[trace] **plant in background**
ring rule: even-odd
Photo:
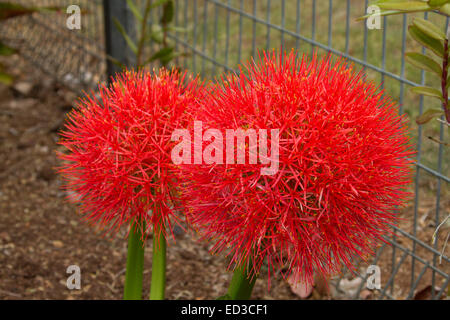
[[[406,53],[406,60],[414,66],[429,72],[434,76],[439,78],[440,87],[436,88],[425,86],[419,86],[411,88],[412,92],[434,98],[439,99],[441,103],[441,109],[429,108],[421,115],[417,117],[416,122],[420,125],[424,124],[437,117],[439,121],[450,127],[450,110],[448,92],[450,85],[450,79],[448,71],[449,67],[449,45],[450,29],[444,32],[442,28],[437,26],[430,21],[419,18],[414,18],[408,29],[410,36],[420,44],[428,49],[431,54],[427,55],[416,52],[410,52]],[[370,4],[378,6],[381,10],[380,15],[384,16],[416,12],[422,12],[435,11],[450,18],[450,0],[407,1],[391,0],[379,0]],[[448,144],[433,138],[432,140],[448,145]],[[445,120],[440,120],[442,115]],[[362,17],[366,18],[371,15]]]
[[[0,62],[0,82],[10,86],[13,82],[13,76],[8,73],[4,71],[4,67]],[[17,50],[4,44],[5,43],[0,42],[0,56],[10,56],[18,52],[17,51]]]
[[[175,52],[175,48],[173,44],[169,43],[168,38],[168,32],[173,31],[183,32],[185,29],[173,27],[172,22],[174,14],[174,4],[172,0],[157,0],[153,4],[151,0],[146,0],[142,15],[140,10],[132,0],[127,0],[127,4],[136,19],[138,23],[137,28],[137,44],[117,19],[113,19],[116,27],[120,32],[126,41],[129,47],[136,56],[136,66],[138,69],[145,66],[154,61],[159,61],[161,65],[166,67],[173,59],[182,53]],[[150,18],[150,11],[162,6],[162,15],[158,24],[151,25],[149,30]],[[145,57],[144,50],[145,45],[151,40],[158,44],[159,49],[149,57]]]
[[[38,12],[45,12],[58,10],[58,7],[40,7],[42,8],[34,7],[26,7],[19,4],[8,2],[2,2],[0,5],[0,22],[4,22],[5,20],[25,15],[29,15]],[[7,45],[0,40],[0,56],[10,56],[18,52],[18,50]],[[11,85],[13,81],[13,76],[5,72],[2,64],[0,64],[0,82],[7,85]]]
[[[410,182],[411,160],[412,151],[405,117],[397,115],[397,105],[373,84],[364,81],[362,72],[357,74],[342,61],[333,65],[329,58],[318,61],[315,56],[310,63],[305,57],[297,61],[295,51],[287,55],[265,54],[259,62],[247,63],[240,73],[227,75],[208,97],[197,117],[205,123],[205,129],[214,128],[221,130],[234,129],[279,129],[279,171],[273,175],[261,175],[262,164],[241,164],[183,165],[182,201],[189,223],[207,239],[214,242],[213,252],[227,252],[235,272],[225,299],[248,299],[264,260],[268,259],[269,275],[276,269],[285,276],[310,284],[315,274],[331,275],[339,272],[343,265],[354,271],[353,261],[355,257],[367,258],[396,222],[396,209],[410,197],[406,189]]]
[[[406,60],[414,66],[426,71],[439,79],[440,86],[436,88],[425,86],[412,87],[410,91],[423,95],[438,99],[441,103],[441,109],[429,108],[421,115],[416,118],[416,123],[420,125],[427,123],[433,119],[440,121],[448,127],[450,133],[450,109],[448,92],[450,85],[449,64],[449,49],[450,27],[444,32],[444,28],[438,26],[427,20],[415,17],[412,21],[412,24],[408,26],[408,30],[411,37],[423,46],[430,50],[430,54],[426,55],[416,52],[410,52],[406,53]],[[450,18],[450,0],[407,1],[391,0],[379,0],[370,4],[377,5],[381,10],[380,15],[384,16],[417,12],[428,12],[433,11]],[[448,215],[435,230],[431,241],[434,245],[437,240],[437,235],[441,226],[448,222],[450,215]],[[441,258],[449,240],[450,233],[448,233],[442,249]],[[432,137],[428,137],[432,140],[444,145],[449,146],[450,144]]]
[[[171,150],[174,143],[171,139],[172,131],[178,127],[185,127],[189,117],[187,110],[195,105],[201,94],[201,88],[195,79],[185,79],[186,75],[161,69],[155,76],[145,72],[126,71],[122,74],[117,76],[109,87],[100,87],[100,99],[90,96],[81,100],[69,116],[60,144],[67,148],[68,152],[58,156],[64,161],[60,171],[65,179],[65,188],[70,193],[69,200],[79,205],[80,210],[87,220],[113,231],[125,224],[130,224],[128,239],[128,253],[124,299],[141,299],[144,249],[144,241],[149,232],[153,230],[153,260],[150,299],[163,299],[165,290],[166,228],[171,229],[171,223],[176,217],[173,207],[176,196],[175,189],[178,182],[173,176],[176,169],[171,160]]]

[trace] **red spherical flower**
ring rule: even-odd
[[[202,88],[195,79],[185,82],[186,75],[163,69],[157,73],[127,71],[118,75],[109,87],[100,87],[99,98],[91,95],[80,101],[68,117],[65,130],[61,133],[62,139],[60,143],[68,149],[67,153],[58,155],[64,161],[60,171],[66,180],[65,187],[70,194],[69,199],[77,203],[88,221],[117,230],[119,226],[136,218],[150,226],[170,224],[170,219],[173,215],[176,180],[173,174],[176,169],[171,160],[171,150],[174,142],[170,140],[172,132],[175,128],[185,125],[189,118],[188,110],[197,103]]]
[[[342,60],[333,65],[330,57],[320,60],[315,57],[309,62],[307,58],[297,59],[295,52],[285,55],[267,54],[258,62],[247,63],[240,73],[227,75],[206,100],[202,115],[203,129],[216,128],[225,134],[227,129],[254,129],[261,136],[259,129],[267,129],[267,148],[270,157],[271,142],[276,142],[269,129],[279,129],[279,154],[278,171],[273,175],[263,174],[261,169],[270,166],[263,163],[249,164],[250,151],[244,164],[227,164],[225,151],[222,164],[184,165],[183,200],[190,223],[205,237],[214,241],[213,252],[224,251],[228,253],[234,266],[251,261],[254,272],[258,273],[265,257],[270,270],[277,268],[286,276],[291,274],[298,280],[311,283],[315,273],[328,276],[339,272],[344,265],[353,270],[354,257],[367,258],[396,222],[395,209],[410,197],[406,189],[410,181],[411,162],[408,158],[412,153],[407,131],[406,117],[398,115],[397,105],[373,84],[365,79],[363,73],[357,73]],[[264,140],[258,140],[260,150]]]

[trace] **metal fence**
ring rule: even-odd
[[[78,91],[95,87],[97,83],[106,79],[106,72],[104,42],[104,27],[101,0],[92,1],[88,0],[72,1],[51,0],[15,1],[26,6],[59,7],[64,11],[56,13],[52,12],[29,15],[8,20],[1,25],[0,34],[2,40],[14,47],[20,49],[20,54],[30,62],[30,67],[36,67],[65,84],[71,88]],[[65,8],[74,3],[78,4],[83,11],[82,27],[80,31],[74,32],[66,27],[66,19]],[[8,2],[2,0],[0,2]]]
[[[354,19],[365,14],[369,1],[331,0],[327,1],[303,0],[175,0],[174,24],[186,30],[169,34],[169,38],[175,43],[176,51],[186,53],[175,60],[175,64],[209,80],[223,72],[234,70],[240,62],[256,55],[259,49],[296,49],[301,53],[311,54],[313,50],[346,58],[358,68],[364,68],[369,78],[375,81],[400,103],[399,113],[408,113],[412,119],[434,103],[426,98],[416,96],[408,91],[409,87],[434,82],[426,78],[425,74],[412,68],[404,62],[405,51],[419,49],[407,35],[408,16],[404,15],[381,19],[381,29],[369,30],[364,22],[358,22]],[[448,224],[441,227],[433,244],[432,236],[436,228],[450,213],[449,181],[450,159],[449,149],[427,138],[432,136],[444,141],[444,125],[437,122],[424,128],[412,124],[413,136],[417,146],[416,169],[412,191],[415,196],[409,207],[400,213],[402,219],[398,228],[394,228],[392,236],[385,239],[391,244],[382,246],[371,264],[380,265],[382,272],[382,288],[375,293],[375,298],[413,298],[418,291],[429,292],[427,297],[438,300],[448,290],[450,265],[449,250],[442,252],[449,229]],[[124,6],[125,1],[110,0],[106,13],[107,21],[103,22],[103,3],[99,1],[33,0],[25,4],[68,6],[76,3],[84,10],[81,31],[68,31],[65,27],[65,15],[49,19],[46,14],[38,14],[5,24],[0,30],[0,37],[20,46],[22,54],[33,63],[75,89],[92,87],[96,82],[105,80],[106,64],[104,38],[123,43],[115,46],[107,43],[108,53],[114,56],[123,54],[125,46],[110,22],[110,14],[123,21],[130,12],[114,9],[117,4]],[[364,272],[366,264],[361,264],[361,281],[357,281],[351,297],[359,299],[368,275]],[[442,25],[448,24],[448,19],[435,13],[428,13],[424,17]],[[340,281],[333,279],[338,296],[346,297]],[[153,22],[158,22],[161,10],[153,10],[150,17]],[[152,51],[157,44],[149,44],[147,50]],[[343,274],[341,279],[355,275]]]

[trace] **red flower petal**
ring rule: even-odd
[[[247,128],[260,129],[280,129],[279,171],[273,176],[259,174],[262,164],[192,165],[184,165],[183,200],[189,220],[206,238],[215,241],[214,252],[225,251],[231,256],[231,265],[239,264],[250,256],[257,273],[266,257],[270,269],[279,268],[286,277],[292,274],[304,283],[312,283],[314,273],[329,275],[338,273],[344,265],[352,269],[355,257],[368,257],[396,221],[396,209],[410,197],[405,187],[410,183],[411,155],[411,144],[407,134],[406,117],[398,115],[397,104],[343,61],[333,64],[329,58],[318,61],[315,56],[310,63],[304,56],[300,61],[292,51],[289,55],[265,54],[259,62],[247,63],[240,73],[226,76],[209,96],[199,117],[204,121],[204,128],[231,129]]]
[[[128,71],[118,75],[110,87],[101,87],[99,100],[92,95],[80,101],[74,111],[69,115],[65,130],[61,133],[62,139],[60,143],[67,148],[69,152],[58,155],[64,161],[60,171],[66,180],[65,187],[73,195],[70,199],[78,204],[81,211],[89,221],[114,229],[138,216],[145,221],[147,226],[170,224],[170,218],[174,217],[173,204],[174,191],[177,181],[174,177],[176,169],[171,160],[171,150],[175,142],[171,141],[172,131],[178,127],[185,127],[190,118],[189,111],[200,99],[202,89],[195,80],[189,79],[188,84],[184,85],[185,75],[163,70],[153,76],[149,73]]]

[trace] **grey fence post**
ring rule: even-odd
[[[120,32],[116,27],[114,23],[114,19],[118,20],[124,28],[131,39],[135,39],[135,23],[133,14],[129,9],[125,0],[103,0],[103,7],[105,26],[105,39],[106,53],[111,57],[117,60],[127,67],[133,67],[135,64],[135,55],[128,46],[124,38]],[[107,59],[107,72],[108,80],[117,72],[121,71],[121,68],[109,59]]]

